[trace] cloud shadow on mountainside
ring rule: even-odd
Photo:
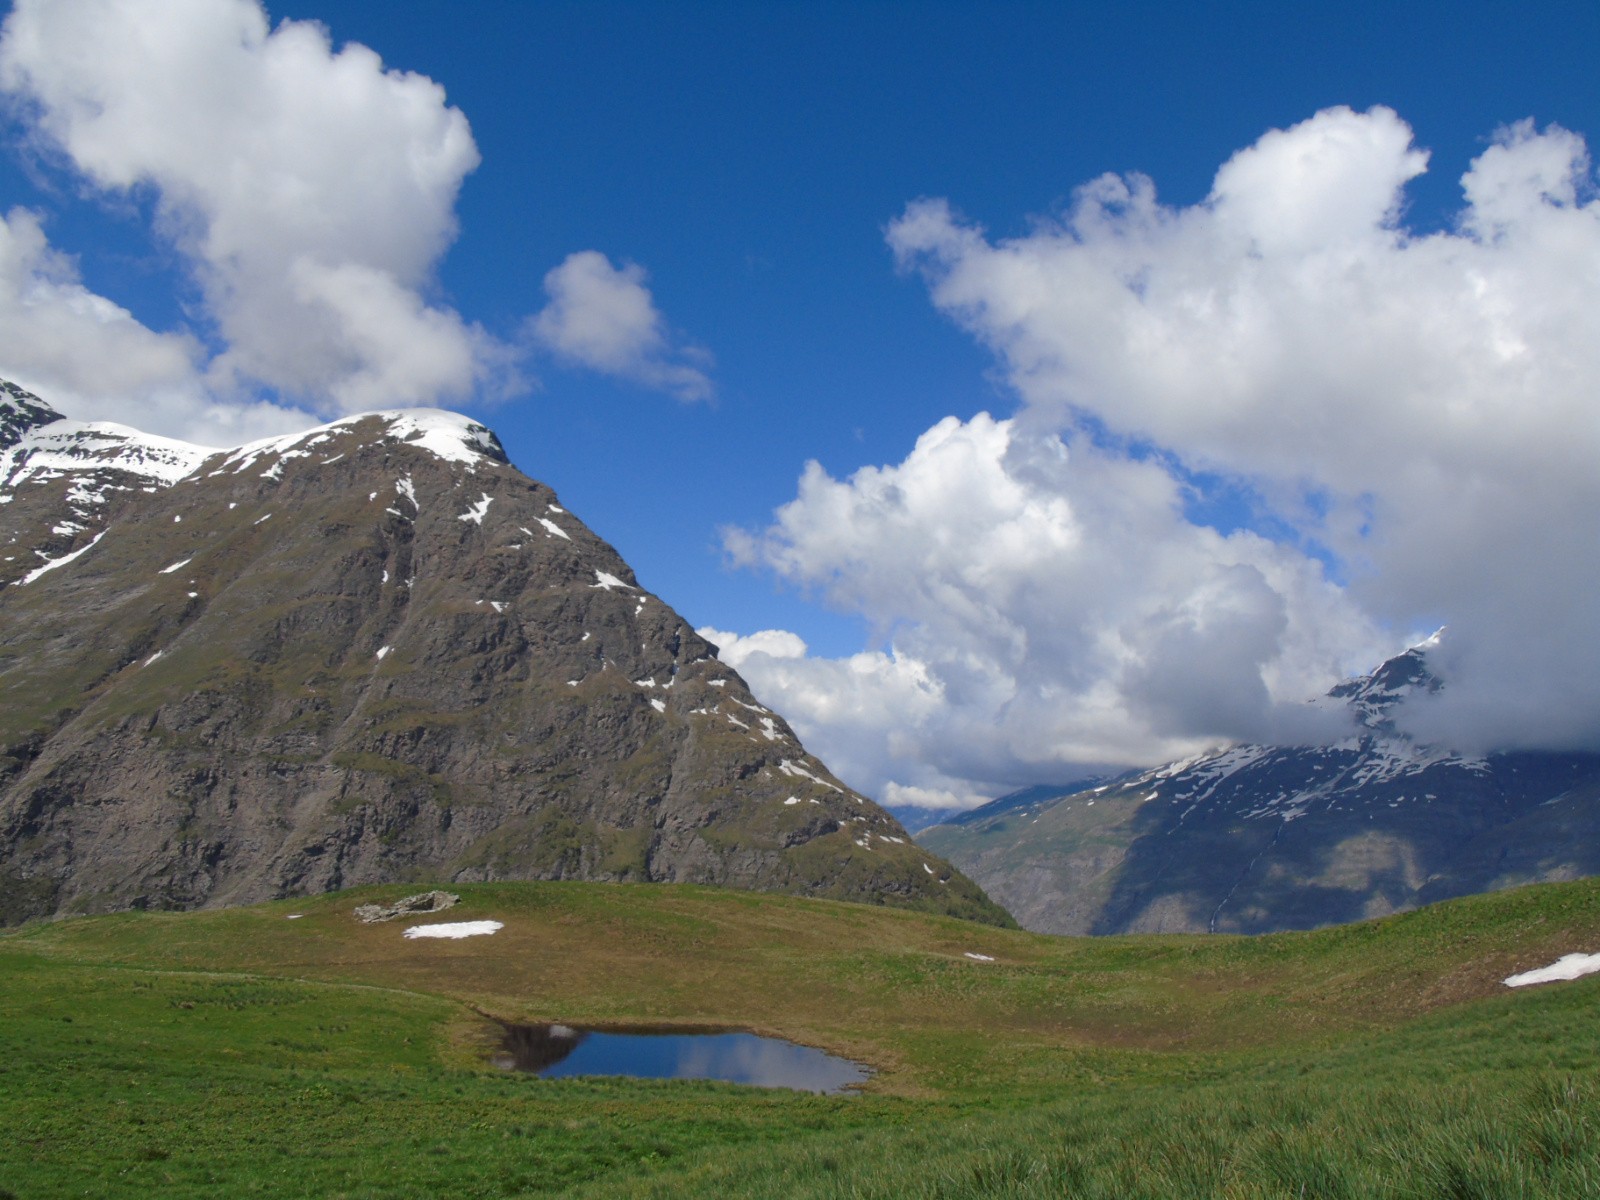
[[[1092,931],[1098,934],[1199,929],[1225,933],[1260,933],[1357,921],[1457,896],[1532,882],[1600,874],[1600,756],[1494,755],[1491,773],[1462,775],[1427,799],[1425,775],[1409,785],[1409,797],[1343,798],[1295,817],[1242,815],[1251,807],[1237,802],[1192,806],[1159,798],[1143,804],[1131,819],[1132,840]]]

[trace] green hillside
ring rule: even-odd
[[[461,941],[405,941],[402,922],[361,926],[350,910],[405,891],[383,887],[235,910],[109,916],[31,925],[0,938],[0,1196],[317,1196],[374,1197],[574,1195],[933,1196],[1580,1196],[1600,1193],[1599,980],[1508,991],[1499,980],[1572,952],[1600,950],[1600,882],[1580,881],[1475,897],[1363,925],[1264,937],[1054,938],[876,907],[690,887],[555,883],[467,886],[448,919],[500,919],[500,934]],[[837,1050],[878,1068],[864,1095],[821,1097],[708,1083],[510,1078],[485,1064],[491,1029],[479,1014],[580,1024],[670,1023],[739,1026]]]

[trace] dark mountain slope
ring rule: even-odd
[[[1437,900],[1528,883],[1600,874],[1600,756],[1575,754],[1525,753],[1468,757],[1414,744],[1394,729],[1393,709],[1414,691],[1437,689],[1424,645],[1388,661],[1371,675],[1339,685],[1322,703],[1346,707],[1356,732],[1345,743],[1326,747],[1237,746],[1088,788],[1029,789],[920,834],[918,841],[966,869],[1027,928],[1060,933],[1167,931],[1257,932],[1314,927],[1378,916]]]
[[[507,461],[492,433],[453,414],[424,411],[355,417],[307,434],[209,455],[175,481],[142,482],[137,470],[161,445],[133,433],[114,461],[17,477],[15,460],[65,436],[82,450],[85,427],[45,423],[12,444],[3,493],[41,513],[74,489],[103,498],[82,508],[71,534],[52,534],[37,518],[13,523],[15,556],[38,563],[0,587],[0,910],[6,920],[67,911],[230,904],[378,881],[543,878],[692,881],[883,902],[1004,921],[968,879],[914,845],[888,814],[842,787],[673,610],[643,590],[617,554]]]

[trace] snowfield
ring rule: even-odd
[[[1600,954],[1573,953],[1564,956],[1555,963],[1545,967],[1507,977],[1503,982],[1507,987],[1519,987],[1548,982],[1571,980],[1600,971]]]
[[[481,920],[464,922],[440,923],[412,926],[403,931],[405,939],[430,938],[460,939],[468,937],[494,934],[504,926],[502,922],[491,920]]]

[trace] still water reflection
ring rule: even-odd
[[[504,1069],[528,1072],[547,1077],[587,1075],[617,1075],[650,1078],[712,1079],[752,1085],[833,1094],[865,1081],[870,1073],[865,1067],[814,1048],[772,1038],[734,1032],[690,1033],[679,1031],[604,1032],[578,1029],[561,1025],[503,1025],[504,1034],[493,1062]]]

